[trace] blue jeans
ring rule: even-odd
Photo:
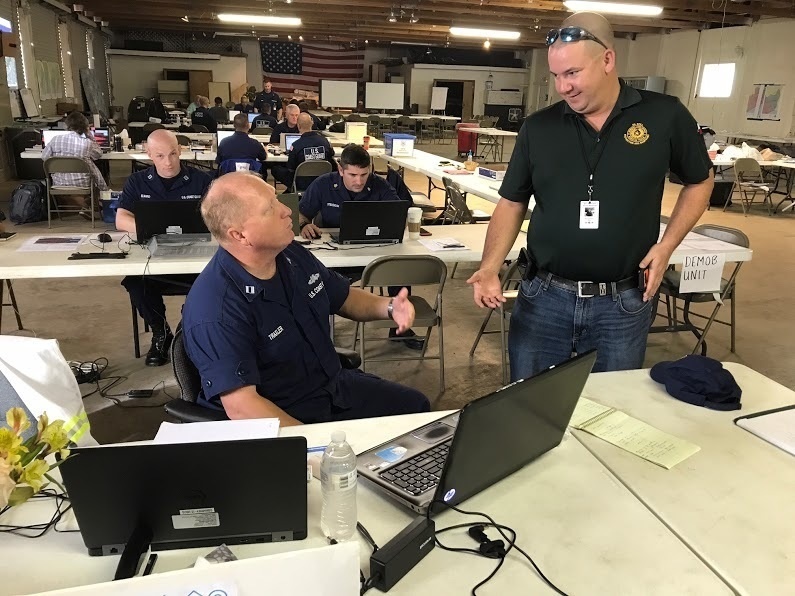
[[[546,278],[523,280],[511,316],[509,339],[509,353],[512,381],[532,376],[545,369],[569,359],[571,355],[597,349],[597,358],[593,372],[637,369],[643,366],[648,333],[652,318],[654,300],[644,303],[639,289],[633,288],[613,295],[581,298],[574,292]]]

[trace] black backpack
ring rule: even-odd
[[[12,194],[10,202],[9,219],[16,224],[22,224],[42,221],[47,218],[46,197],[46,186],[40,181],[27,181],[20,185]]]

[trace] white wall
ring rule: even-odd
[[[182,59],[165,56],[135,56],[110,54],[114,99],[114,104],[126,106],[134,96],[139,95],[150,97],[157,94],[157,81],[162,79],[163,69],[192,70],[212,70],[213,80],[217,82],[229,82],[233,90],[245,83],[247,74],[247,59],[242,57],[221,57],[217,59]]]
[[[454,66],[448,65],[440,67],[433,65],[415,64],[411,70],[410,87],[410,103],[419,103],[419,113],[426,113],[430,110],[431,90],[435,79],[444,80],[475,80],[473,114],[484,114],[484,101],[485,83],[491,73],[493,77],[493,89],[519,89],[526,93],[528,81],[528,70],[519,68],[496,68],[472,66]]]
[[[256,39],[250,39],[246,38],[241,41],[241,46],[242,52],[246,54],[246,81],[250,87],[252,84],[258,91],[262,89],[262,62],[259,41]],[[241,98],[238,97],[233,100],[238,103]]]

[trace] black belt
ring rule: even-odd
[[[525,275],[525,279],[529,280],[537,277],[544,281],[549,279],[551,283],[571,291],[584,298],[610,295],[630,289],[639,287],[639,278],[637,275],[613,282],[574,281],[553,274],[545,270],[539,269],[532,264],[528,268]]]

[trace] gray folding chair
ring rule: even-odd
[[[5,280],[0,280],[0,332],[2,332],[2,320],[3,308],[7,307],[11,308],[15,316],[18,328],[18,330],[23,330],[23,326],[17,302],[13,288],[11,279],[7,279]],[[5,302],[4,293],[4,288],[7,287],[9,295],[9,302]]]
[[[441,129],[440,142],[449,141],[449,143],[444,144],[452,144],[453,140],[457,138],[457,132],[455,127],[456,123],[455,120],[449,119],[440,120],[441,120]]]
[[[306,161],[299,164],[294,174],[292,186],[290,192],[295,193],[305,190],[308,185],[317,178],[332,171],[332,166],[327,160],[312,160]],[[299,178],[301,178],[301,185],[298,184]]]
[[[762,169],[758,162],[751,158],[739,158],[734,163],[735,182],[734,189],[739,192],[741,206],[745,216],[754,203],[757,196],[762,195],[761,203],[767,205],[768,215],[772,215],[774,211],[771,197],[774,187],[766,182]],[[730,193],[724,206],[724,212],[730,201],[732,193]]]
[[[210,131],[209,130],[206,126],[198,124],[193,124],[191,127],[192,131],[198,133],[207,133]]]
[[[470,351],[470,359],[473,355],[483,334],[500,333],[501,345],[501,359],[503,384],[507,385],[509,381],[507,351],[507,333],[506,320],[511,313],[518,296],[519,287],[529,263],[529,259],[526,249],[522,247],[519,257],[511,263],[501,276],[501,284],[503,295],[507,300],[497,308],[500,318],[500,330],[485,330],[495,309],[489,309],[484,319]]]
[[[703,356],[707,353],[706,336],[714,322],[730,326],[730,351],[735,353],[736,317],[736,279],[743,262],[737,262],[729,277],[721,279],[720,290],[714,293],[684,293],[679,292],[681,272],[671,268],[665,272],[660,288],[660,295],[664,297],[666,308],[667,327],[651,327],[651,333],[691,331],[698,340],[691,353],[695,353],[700,349]],[[694,227],[693,232],[722,241],[747,248],[751,245],[747,235],[737,229],[710,224]],[[715,306],[709,316],[691,312],[691,304],[715,302]],[[724,300],[730,300],[730,321],[723,321],[716,318]],[[707,321],[701,329],[691,321],[691,315]],[[684,323],[680,323],[678,319],[679,309],[683,314]],[[677,305],[677,299],[684,300],[684,306],[680,309]],[[716,301],[714,294],[719,294],[720,302]]]
[[[142,127],[143,135],[143,139],[146,140],[151,132],[156,130],[165,129],[165,126],[159,123],[147,123]]]
[[[397,118],[395,125],[396,132],[401,133],[416,134],[416,125],[414,120],[408,116],[404,116]]]
[[[183,134],[176,134],[176,138],[180,146],[185,146],[190,147],[191,143],[191,142],[190,138]]]
[[[399,286],[410,286],[414,288],[421,286],[436,286],[436,295],[433,306],[421,297],[413,295],[408,297],[415,309],[414,327],[426,327],[423,349],[419,356],[370,358],[368,362],[381,362],[407,360],[439,360],[439,375],[440,393],[444,392],[444,352],[442,306],[442,294],[447,274],[446,264],[437,257],[430,255],[414,255],[410,256],[385,256],[372,261],[362,273],[361,284],[362,289],[369,288],[372,292],[376,287]],[[358,337],[362,371],[366,370],[366,356],[365,333],[366,327],[385,328],[397,328],[396,324],[390,320],[357,323],[355,332]],[[426,356],[432,329],[437,325],[439,329],[439,348],[437,356]],[[391,341],[385,337],[380,341]]]
[[[51,213],[57,213],[59,217],[61,213],[79,213],[85,210],[85,207],[73,206],[60,206],[57,201],[57,196],[76,195],[89,197],[92,227],[95,225],[96,198],[95,186],[89,164],[81,158],[75,157],[51,157],[45,160],[43,164],[46,176],[48,223],[48,227],[51,227]],[[63,186],[53,185],[52,174],[86,174],[89,178],[89,187]]]

